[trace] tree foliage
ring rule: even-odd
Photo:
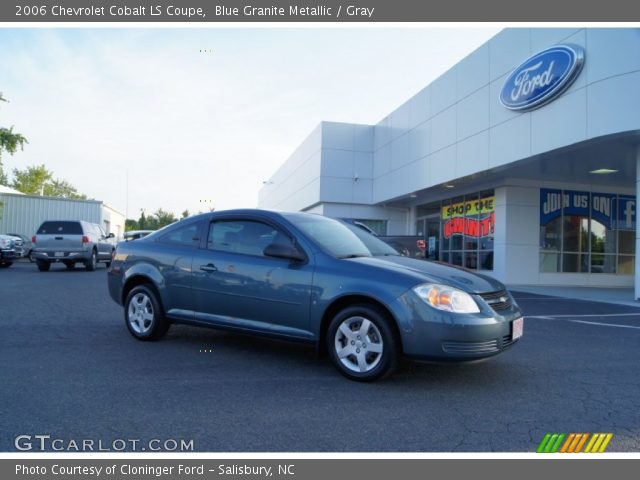
[[[143,210],[138,220],[132,219],[127,219],[126,222],[126,231],[135,230],[156,230],[177,221],[177,219],[174,214],[161,208],[160,208],[151,215],[147,217]],[[185,211],[182,218],[186,218],[184,215]]]
[[[75,187],[65,180],[54,178],[53,172],[49,170],[43,165],[37,166],[30,166],[23,170],[13,169],[13,179],[11,187],[25,194],[40,195],[73,199],[87,199],[86,195],[79,193]]]
[[[8,180],[7,176],[4,172],[2,164],[2,155],[4,151],[12,155],[19,149],[23,149],[25,144],[28,143],[27,139],[21,134],[13,131],[13,126],[9,127],[0,127],[0,185],[8,185]],[[0,102],[7,102],[6,101],[0,92]]]

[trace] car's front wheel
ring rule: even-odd
[[[362,381],[372,381],[391,374],[396,368],[399,352],[397,336],[391,326],[390,319],[379,309],[369,305],[354,305],[339,312],[333,319],[329,325],[327,333],[327,345],[330,357],[335,365],[342,374],[351,379]]]
[[[155,340],[161,338],[169,329],[170,323],[165,317],[156,293],[149,286],[141,285],[132,289],[125,302],[125,319],[126,325],[130,333],[136,338],[140,340]]]

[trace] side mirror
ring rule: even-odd
[[[272,243],[267,246],[263,252],[264,256],[286,259],[300,262],[305,260],[306,258],[298,249],[290,245],[283,244],[279,243]]]
[[[114,233],[109,233],[107,236],[107,238],[115,238],[115,237]]]

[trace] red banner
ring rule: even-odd
[[[479,238],[488,236],[494,233],[495,219],[495,213],[494,212],[482,219],[476,219],[461,217],[455,217],[445,222],[444,227],[444,237],[449,238],[456,234]]]

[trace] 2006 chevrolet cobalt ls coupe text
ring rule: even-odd
[[[420,359],[465,361],[484,358],[501,352],[520,338],[523,328],[522,312],[501,283],[489,277],[446,265],[403,257],[382,241],[356,227],[318,215],[301,213],[280,213],[258,210],[236,210],[198,215],[178,222],[137,241],[118,244],[108,275],[109,290],[113,299],[124,307],[125,323],[132,335],[141,340],[158,339],[166,333],[171,323],[195,324],[309,342],[326,350],[339,371],[351,379],[370,381],[392,373],[400,355]]]

